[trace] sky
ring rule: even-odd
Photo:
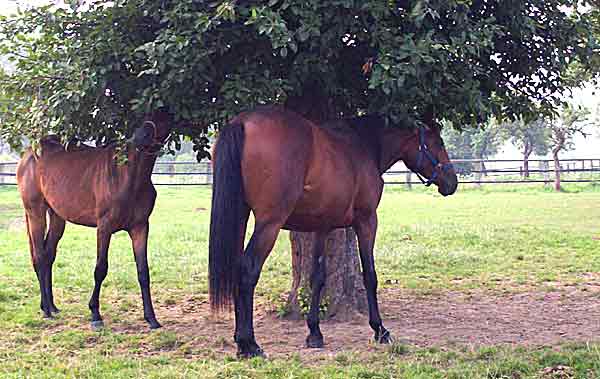
[[[580,136],[576,137],[575,143],[576,149],[573,151],[566,152],[561,155],[564,158],[600,158],[600,126],[595,130],[589,130],[590,136],[586,138]],[[587,107],[595,114],[600,113],[600,91],[593,88],[587,88],[575,91],[571,101],[575,104],[580,104]],[[61,1],[53,0],[0,0],[0,14],[7,15],[16,12],[18,5],[40,5],[52,2],[56,3]],[[494,158],[499,159],[516,159],[520,158],[520,152],[513,146],[507,142],[501,150]]]
[[[26,3],[33,4],[39,4],[42,2],[38,0],[30,0],[26,1],[18,0],[20,1],[10,0],[0,0],[0,14],[4,15],[8,15],[12,14],[16,12],[18,3],[22,3],[22,4]]]

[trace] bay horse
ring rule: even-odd
[[[316,233],[311,284],[312,296],[307,322],[309,333],[306,341],[307,347],[323,347],[318,315],[321,290],[325,280],[323,252],[326,235],[335,228],[352,226],[357,234],[364,281],[367,292],[370,325],[379,343],[390,343],[390,333],[383,326],[376,297],[377,279],[374,263],[373,250],[377,226],[377,209],[384,185],[382,174],[400,159],[416,173],[425,185],[436,184],[442,196],[452,195],[457,190],[457,177],[444,146],[438,127],[386,127],[384,118],[373,115],[337,121],[326,125],[318,126],[289,110],[278,107],[262,107],[252,111],[240,114],[221,130],[213,152],[214,173],[209,248],[209,286],[211,309],[215,312],[229,308],[233,300],[235,315],[235,339],[240,357],[263,356],[263,352],[255,340],[253,325],[253,295],[264,263],[272,249],[280,229]],[[254,231],[244,251],[244,238],[250,211],[255,215]]]
[[[108,270],[108,252],[111,235],[117,231],[126,230],[131,238],[143,302],[144,318],[152,329],[161,327],[155,316],[150,291],[150,281],[147,257],[147,244],[149,228],[148,220],[154,206],[156,195],[151,176],[158,152],[169,135],[172,127],[172,117],[165,112],[155,112],[145,118],[141,126],[137,127],[128,146],[128,159],[126,164],[118,165],[115,159],[115,146],[95,147],[85,145],[66,150],[55,137],[46,137],[41,142],[41,154],[37,155],[31,148],[24,154],[17,167],[17,183],[25,210],[28,236],[32,263],[39,282],[41,297],[40,306],[45,318],[59,312],[54,302],[52,283],[52,267],[55,260],[58,243],[63,234],[66,221],[81,225],[97,228],[97,259],[94,273],[95,285],[89,304],[92,328],[96,330],[104,326],[99,309],[100,290]],[[49,222],[46,227],[47,214]]]

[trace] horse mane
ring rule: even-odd
[[[334,124],[342,124],[335,130],[343,130],[347,133],[351,133],[357,137],[361,144],[366,145],[372,153],[374,158],[378,164],[381,158],[382,145],[381,136],[381,132],[386,124],[384,117],[376,114],[369,114],[371,115],[366,115],[344,119]]]
[[[49,135],[40,139],[41,154],[60,151],[71,152],[77,151],[92,150],[96,148],[84,143],[78,143],[77,144],[78,140],[74,139],[65,146],[61,141],[59,137],[55,135]]]

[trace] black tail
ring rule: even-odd
[[[211,308],[215,310],[230,309],[234,293],[237,289],[238,279],[238,257],[242,254],[243,244],[243,238],[241,238],[242,223],[248,222],[243,215],[246,204],[244,198],[243,180],[241,170],[241,161],[244,142],[244,129],[242,123],[237,123],[226,126],[222,129],[219,135],[212,159],[214,169],[212,191],[212,202],[209,247],[209,288]]]

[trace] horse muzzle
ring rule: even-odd
[[[455,172],[452,169],[452,172],[448,172],[441,176],[440,175],[440,179],[437,184],[438,188],[438,192],[443,196],[448,196],[453,194],[456,192],[458,185],[458,180]]]

